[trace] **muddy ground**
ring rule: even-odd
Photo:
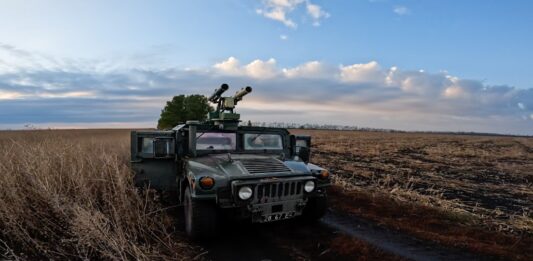
[[[350,189],[383,192],[401,200],[433,206],[478,218],[487,229],[517,234],[533,234],[533,138],[405,133],[392,133],[344,131],[304,131],[296,130],[292,132],[310,134],[313,138],[313,161],[330,169],[337,177],[338,184]]]
[[[267,224],[233,224],[229,223],[221,229],[219,236],[211,241],[198,243],[204,248],[198,258],[208,260],[497,260],[497,258],[452,248],[443,247],[437,244],[417,239],[397,232],[360,218],[331,210],[321,221],[314,223],[303,222],[298,219]]]

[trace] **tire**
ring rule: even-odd
[[[190,189],[191,188],[187,187],[184,193],[184,216],[185,230],[188,236],[194,239],[205,239],[212,238],[216,234],[217,220],[217,214],[215,206],[209,202],[205,202],[194,200],[191,195]]]
[[[326,213],[328,207],[326,194],[325,196],[319,197],[311,197],[308,202],[304,209],[302,214],[303,218],[310,221],[314,221],[318,220],[323,217]]]

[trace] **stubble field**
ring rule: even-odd
[[[331,170],[335,184],[329,196],[332,208],[420,238],[433,241],[443,245],[507,259],[528,260],[533,254],[531,249],[533,229],[532,204],[533,197],[533,138],[528,138],[344,131],[292,130],[291,133],[308,134],[313,137],[312,161]],[[129,130],[42,130],[38,131],[0,131],[0,203],[0,256],[29,259],[39,258],[66,259],[189,259],[204,251],[185,240],[182,232],[175,225],[175,216],[168,215],[162,205],[150,194],[139,194],[133,186],[129,166]]]
[[[533,222],[533,138],[489,136],[343,131],[304,130],[293,130],[294,133],[311,135],[313,139],[312,161],[331,169],[340,195],[358,199],[349,204],[337,197],[337,205],[343,209],[417,236],[449,245],[511,258],[525,249],[524,258],[533,256],[531,249],[527,244],[532,244]]]

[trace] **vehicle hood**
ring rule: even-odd
[[[194,158],[188,160],[188,170],[198,174],[222,176],[229,178],[254,178],[278,176],[293,176],[310,174],[310,170],[304,162],[292,160],[280,160],[278,155],[237,154],[215,154]]]

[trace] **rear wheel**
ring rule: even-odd
[[[185,228],[187,235],[195,239],[204,239],[212,237],[216,234],[217,216],[216,209],[214,205],[209,202],[204,202],[193,199],[191,195],[190,189],[191,188],[187,187],[184,194],[184,206]]]
[[[325,214],[327,210],[327,198],[325,194],[324,196],[320,197],[311,197],[308,202],[304,209],[302,214],[304,219],[312,221],[317,220],[323,217]]]

